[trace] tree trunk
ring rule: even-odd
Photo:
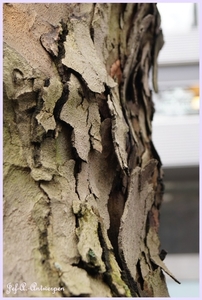
[[[151,124],[154,110],[149,82],[149,71],[153,65],[153,88],[157,92],[157,70],[156,59],[163,42],[160,26],[160,16],[154,3],[108,4],[26,4],[4,4],[4,167],[4,296],[55,297],[83,296],[90,297],[164,297],[168,296],[163,270],[176,280],[163,263],[158,235],[159,219],[159,209],[161,205],[163,190],[161,162],[152,142],[152,128]]]

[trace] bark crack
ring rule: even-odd
[[[37,229],[39,230],[39,244],[40,246],[39,251],[40,251],[42,256],[42,260],[41,261],[44,266],[44,270],[45,268],[47,272],[51,271],[50,258],[50,254],[48,236],[48,228],[50,225],[50,217],[52,213],[51,212],[51,200],[48,195],[42,187],[41,184],[41,182],[38,182],[38,185],[41,190],[46,196],[48,200],[46,203],[48,210],[48,211],[46,214],[46,215],[43,220],[44,220],[44,227],[41,231],[41,229]]]
[[[104,278],[111,288],[112,294],[115,297],[131,297],[131,291],[122,275],[117,262],[114,255],[112,246],[111,245],[108,239],[108,237],[101,219],[100,220],[98,224],[98,230],[99,238],[103,251],[102,257],[106,267],[106,271],[104,274]]]

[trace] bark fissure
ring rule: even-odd
[[[104,278],[109,285],[111,289],[112,293],[112,295],[116,297],[129,296],[129,297],[132,295],[130,290],[127,284],[127,280],[123,278],[121,270],[115,258],[113,249],[106,235],[106,232],[103,225],[102,221],[100,220],[98,227],[98,232],[100,240],[100,241],[103,251],[102,257],[106,267],[106,271],[104,274]]]

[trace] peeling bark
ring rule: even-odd
[[[155,4],[151,3],[109,4],[33,4],[4,4],[4,267],[4,295],[23,297],[67,297],[74,296],[97,297],[169,297],[163,272],[164,271],[177,281],[161,260],[158,234],[159,222],[159,211],[162,200],[163,190],[161,162],[152,142],[152,120],[154,111],[151,88],[148,79],[150,70],[153,65],[153,77],[154,89],[157,90],[157,55],[163,44],[163,38],[160,26],[160,17]],[[27,289],[17,289],[16,294],[9,289],[9,285],[22,284],[24,281]],[[56,287],[57,291],[35,289],[33,283],[45,287]]]

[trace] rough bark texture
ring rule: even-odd
[[[156,60],[159,51],[162,46],[162,33],[160,29],[160,18],[155,3],[132,3],[130,4],[4,4],[4,267],[4,296],[40,296],[135,297],[144,296],[155,297],[168,296],[163,270],[172,276],[160,257],[160,245],[158,236],[159,214],[163,191],[161,162],[152,142],[152,128],[151,124],[154,111],[151,91],[148,80],[151,66],[153,66],[153,88],[157,91],[156,75],[157,71]],[[8,293],[8,284],[15,285],[24,282],[27,288]],[[59,287],[56,292],[46,289],[36,289],[32,286],[34,282],[40,287]]]

